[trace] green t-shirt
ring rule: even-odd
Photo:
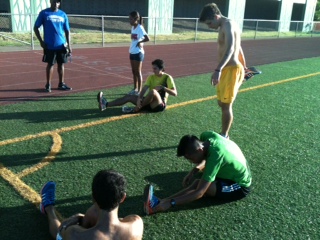
[[[157,77],[159,76],[153,74],[153,75],[148,76],[147,80],[146,81],[145,86],[148,86],[149,88],[149,90],[151,90],[158,86],[165,86],[170,89],[175,89],[175,84],[173,78],[169,74],[165,73],[162,73],[164,74],[160,77]],[[166,93],[164,99],[165,103],[167,102],[168,94],[169,93]]]
[[[209,140],[210,144],[206,161],[205,168],[203,174],[201,178],[209,182],[213,182],[216,177],[219,178],[231,180],[237,183],[241,186],[245,187],[249,187],[252,181],[251,176],[250,170],[246,160],[242,152],[235,142],[228,140],[214,132],[209,131],[201,133],[200,140],[204,142]]]

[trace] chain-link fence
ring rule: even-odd
[[[86,15],[68,15],[71,29],[71,34],[73,47],[102,47],[114,44],[127,44],[131,41],[130,36],[130,31],[131,27],[127,16],[108,16]],[[148,32],[151,42],[155,44],[179,42],[192,42],[216,40],[217,36],[217,32],[210,29],[204,24],[199,22],[197,18],[180,18],[164,19],[144,18],[144,27]],[[282,22],[278,21],[258,20],[248,20],[246,19],[242,21],[242,39],[249,39],[273,38],[290,37],[320,37],[320,22],[305,23],[301,21]],[[29,14],[25,15],[19,15],[3,13],[0,16],[0,48],[5,49],[10,48],[27,49],[27,50],[40,48],[39,43],[33,32],[33,25],[37,16]]]

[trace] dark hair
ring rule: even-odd
[[[196,150],[199,144],[200,144],[200,140],[196,136],[192,135],[186,135],[182,137],[177,148],[177,156],[179,157],[184,156],[187,154],[189,154]]]
[[[221,15],[221,12],[218,7],[215,3],[209,3],[204,6],[200,14],[199,21],[201,22],[205,22],[206,20],[210,20],[214,19],[214,16],[217,15]]]
[[[160,70],[164,70],[164,61],[160,59],[155,59],[152,63],[152,65],[156,65]]]
[[[143,25],[143,18],[139,13],[138,11],[133,11],[128,15],[131,17],[138,20],[139,24],[142,25]]]
[[[110,211],[118,206],[125,195],[126,181],[123,175],[113,170],[100,170],[94,177],[92,183],[92,195],[94,199],[100,208],[104,210]]]

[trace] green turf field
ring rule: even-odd
[[[46,217],[40,214],[36,206],[39,200],[38,192],[47,180],[57,181],[57,209],[62,216],[67,217],[78,212],[84,212],[91,203],[91,179],[99,169],[112,168],[125,175],[128,181],[127,199],[120,207],[119,216],[135,213],[142,216],[145,224],[144,239],[320,239],[319,143],[320,103],[319,65],[320,57],[260,66],[263,73],[243,85],[234,105],[234,123],[229,135],[242,149],[249,162],[253,178],[253,192],[245,199],[237,202],[222,204],[211,199],[202,199],[182,207],[177,207],[172,211],[144,217],[142,197],[144,185],[150,181],[156,185],[156,194],[161,198],[172,194],[181,189],[181,180],[193,166],[186,160],[176,157],[176,147],[181,137],[186,134],[198,135],[204,130],[220,130],[220,111],[217,105],[214,88],[210,86],[210,74],[192,76],[176,79],[178,97],[169,97],[169,108],[163,113],[135,115],[122,115],[120,107],[98,112],[95,91],[4,106],[0,106],[1,131],[0,142],[0,239],[50,239]],[[115,98],[129,90],[129,86],[104,91],[109,99]]]

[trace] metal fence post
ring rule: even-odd
[[[155,23],[157,22],[156,19],[157,19],[155,16],[154,21],[154,46],[156,43],[156,28],[157,24]]]
[[[30,14],[30,25],[31,39],[31,49],[34,50],[34,34],[33,27],[32,22],[33,24],[33,18],[32,20],[33,16],[34,15]]]
[[[101,18],[102,22],[101,24],[102,28],[102,47],[104,47],[104,41],[105,43],[104,34],[104,17],[102,14]]]
[[[258,19],[256,22],[256,26],[255,30],[254,39],[256,39],[256,37],[258,29]]]
[[[197,36],[198,22],[198,17],[196,20],[195,33],[195,37],[194,42],[198,41],[197,40]]]

